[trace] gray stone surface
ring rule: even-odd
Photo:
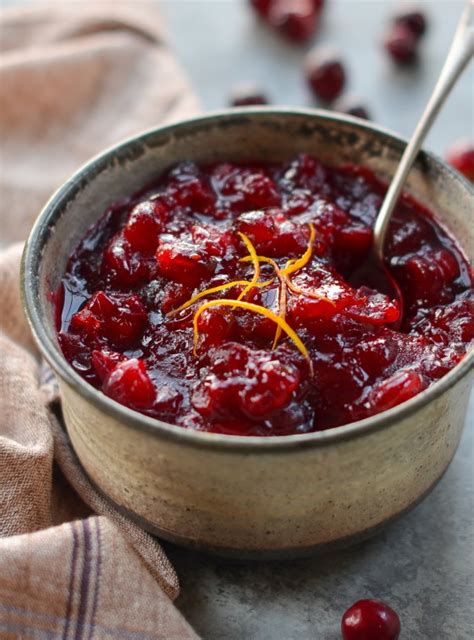
[[[470,640],[474,637],[473,594],[473,430],[474,402],[471,401],[470,420],[457,455],[441,483],[419,507],[372,540],[348,550],[321,557],[283,563],[234,563],[167,546],[183,585],[177,605],[197,631],[208,640],[338,640],[340,615],[354,601],[365,596],[386,599],[401,614],[403,629],[401,640]],[[312,105],[300,72],[303,49],[288,45],[258,25],[244,0],[168,0],[163,3],[168,20],[171,41],[206,109],[224,108],[230,88],[239,81],[259,81],[277,104]],[[344,53],[350,75],[349,88],[365,98],[377,122],[408,136],[421,112],[441,66],[462,4],[455,0],[424,3],[431,18],[430,30],[423,45],[422,62],[416,70],[402,72],[393,69],[380,51],[379,41],[385,18],[396,3],[379,0],[329,0],[324,24],[316,41],[337,44]],[[453,92],[425,146],[441,154],[455,138],[474,135],[473,108],[474,64]]]

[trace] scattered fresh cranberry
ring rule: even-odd
[[[336,102],[333,106],[334,110],[343,113],[357,117],[362,118],[360,119],[370,120],[370,114],[367,108],[361,100],[356,96],[348,95],[350,96],[343,96],[339,99]]]
[[[425,34],[427,27],[427,20],[424,12],[418,9],[411,9],[402,11],[396,14],[393,19],[393,23],[405,26],[411,31],[416,38],[419,38]]]
[[[268,15],[269,24],[281,32],[284,36],[293,41],[300,43],[307,42],[312,36],[317,26],[319,19],[319,10],[314,0],[273,0]]]
[[[327,49],[316,48],[309,53],[305,61],[305,71],[307,82],[314,93],[316,97],[326,102],[331,102],[337,98],[343,90],[346,78],[346,74],[342,63],[337,52]]]
[[[273,0],[250,0],[251,5],[258,14],[262,17],[267,17],[268,13]]]
[[[417,51],[418,39],[411,29],[404,24],[394,24],[389,30],[384,39],[384,47],[393,60],[398,64],[403,65],[409,65],[414,63],[417,59]]]
[[[474,182],[474,143],[468,140],[459,140],[449,148],[446,156],[447,162],[451,164],[454,168],[464,175],[470,181]]]
[[[230,100],[230,105],[234,107],[257,105],[265,105],[269,104],[269,100],[263,91],[258,86],[251,84],[245,84],[237,86],[233,89]]]
[[[358,601],[344,613],[342,620],[341,627],[342,635],[344,640],[398,640],[400,632],[400,620],[397,614],[392,608],[380,601],[367,599]]]

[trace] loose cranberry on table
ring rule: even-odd
[[[420,9],[413,8],[402,10],[394,15],[392,23],[396,25],[402,25],[408,28],[416,38],[420,38],[425,34],[427,27],[427,19],[425,13]]]
[[[448,149],[445,160],[472,182],[474,182],[474,142],[465,139],[456,142]]]
[[[474,303],[471,274],[464,256],[430,213],[411,199],[403,198],[395,210],[387,242],[387,257],[404,294],[405,312],[402,328],[396,332],[392,326],[401,313],[396,302],[367,287],[352,287],[351,274],[365,260],[372,244],[372,227],[386,189],[368,169],[354,166],[330,167],[306,153],[283,163],[226,162],[200,167],[184,161],[123,203],[113,204],[89,231],[70,258],[57,300],[58,338],[65,357],[80,376],[112,399],[149,416],[192,429],[246,436],[269,436],[311,432],[346,424],[391,408],[417,395],[459,363],[474,337]]]
[[[401,23],[397,23],[392,26],[386,34],[383,43],[386,51],[397,64],[404,65],[410,65],[417,61],[418,53],[418,38],[409,27]]]
[[[319,20],[320,8],[315,4],[314,0],[273,0],[268,13],[268,20],[269,24],[278,30],[286,37],[293,41],[303,43],[309,40],[315,31]]]
[[[358,117],[362,119],[371,120],[369,111],[362,100],[356,96],[350,95],[348,96],[343,96],[334,103],[333,108],[335,111]]]
[[[242,106],[261,105],[266,105],[270,103],[264,91],[256,85],[248,83],[250,84],[243,84],[235,86],[231,92],[230,101],[230,105],[234,107]]]
[[[267,23],[289,39],[299,43],[303,43],[310,39],[318,26],[321,11],[324,5],[324,0],[250,0],[251,5],[255,10]]]
[[[367,600],[359,600],[345,612],[342,619],[341,628],[343,640],[398,640],[401,628],[399,616],[393,609],[384,603],[376,600]]]
[[[346,79],[346,73],[343,64],[337,51],[327,48],[321,48],[319,47],[312,50],[305,59],[304,68],[306,79],[309,86],[317,98],[325,102],[331,102],[337,98],[341,93],[344,87]]]

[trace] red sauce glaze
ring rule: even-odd
[[[286,165],[223,164],[199,168],[191,163],[180,164],[143,191],[110,207],[86,235],[68,262],[60,291],[56,296],[59,341],[66,359],[83,378],[115,400],[145,414],[192,429],[232,434],[267,436],[310,432],[338,426],[381,412],[413,397],[445,374],[461,360],[474,336],[472,274],[459,248],[428,212],[406,195],[393,216],[387,247],[388,259],[404,293],[405,315],[399,332],[392,325],[399,315],[397,303],[372,290],[350,286],[350,275],[363,261],[372,243],[372,225],[386,189],[369,170],[355,167],[330,168],[304,153]],[[167,315],[202,290],[237,280],[252,281],[254,264],[240,260],[250,254],[241,234],[251,241],[259,255],[273,259],[282,269],[288,260],[299,258],[308,250],[311,222],[315,235],[308,263],[290,276],[298,292],[286,291],[286,321],[307,348],[310,363],[283,331],[274,351],[275,322],[249,309],[212,306],[199,315],[197,351],[193,352],[193,317],[202,303],[222,298],[237,299],[244,286],[238,286],[206,296],[177,314]],[[243,299],[278,313],[281,284],[273,266],[262,261],[260,279],[271,283],[250,289]]]

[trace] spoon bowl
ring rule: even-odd
[[[381,293],[398,302],[400,311],[399,319],[391,326],[398,330],[402,323],[404,306],[402,294],[397,282],[387,266],[384,255],[385,241],[391,215],[396,206],[409,173],[425,138],[457,80],[474,54],[474,28],[473,24],[474,0],[468,0],[462,15],[445,62],[432,94],[413,134],[402,155],[375,222],[373,248],[366,261],[351,277],[351,285],[358,287],[365,286]]]

